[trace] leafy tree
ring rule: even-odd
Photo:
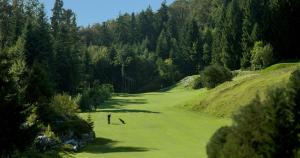
[[[161,77],[163,81],[163,86],[169,86],[171,84],[175,83],[175,82],[181,75],[179,71],[177,70],[177,66],[173,64],[173,63],[172,59],[166,59],[164,62],[162,59],[158,59],[157,62],[157,63],[159,74]]]
[[[53,114],[57,115],[59,117],[63,117],[64,120],[67,120],[67,118],[72,117],[77,113],[75,112],[79,112],[79,107],[76,103],[72,98],[73,97],[66,95],[68,94],[58,94],[60,95],[55,95],[52,99],[50,104],[49,105],[50,109],[52,110]]]
[[[79,101],[79,105],[81,110],[84,111],[90,111],[94,110],[99,107],[101,103],[102,103],[108,99],[111,98],[113,91],[114,91],[112,85],[105,84],[103,85],[98,84],[100,83],[95,82],[91,88],[86,88],[83,92],[81,97]]]
[[[264,45],[263,42],[259,41],[257,42],[256,42],[252,50],[251,51],[252,56],[251,57],[251,63],[253,68],[255,69],[260,68],[264,68],[271,65],[273,62],[274,61],[273,56],[273,49],[271,45],[270,44]]]

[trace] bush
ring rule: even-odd
[[[96,109],[99,105],[110,98],[111,98],[112,94],[114,90],[112,85],[108,84],[102,84],[102,85],[95,83],[93,87],[85,89],[81,97],[79,102],[80,106],[80,109],[83,111],[88,111]]]
[[[71,99],[73,98],[72,97],[66,94],[60,94],[55,96],[54,96],[51,101],[49,105],[49,107],[53,115],[57,115],[55,116],[50,116],[53,118],[59,117],[62,118],[66,119],[66,118],[74,116],[78,112],[80,112],[79,107],[75,101]]]
[[[262,41],[257,41],[259,42],[255,42],[255,44],[252,50],[251,51],[251,61],[252,69],[259,69],[264,68],[270,66],[273,62],[274,61],[273,56],[273,48],[270,44],[264,45]]]
[[[208,158],[217,158],[221,157],[221,152],[225,143],[226,143],[226,139],[227,135],[231,132],[231,128],[229,127],[221,127],[221,128],[217,130],[210,140],[207,145],[207,154]]]
[[[90,127],[89,123],[78,116],[77,113],[80,112],[79,107],[75,100],[72,99],[70,95],[64,94],[60,94],[62,95],[57,95],[53,97],[49,105],[49,110],[48,108],[49,113],[47,117],[48,119],[47,123],[51,124],[52,129],[57,136],[61,137],[67,133],[65,132],[71,131],[75,134],[73,135],[79,136],[80,134],[87,133],[91,131],[92,131],[92,127]]]
[[[203,87],[201,78],[202,77],[198,76],[194,78],[191,84],[191,88],[194,89],[198,89]]]
[[[201,72],[201,81],[203,86],[209,88],[213,88],[222,83],[226,81],[230,81],[232,78],[233,77],[231,72],[226,68],[222,66],[218,65],[211,65],[207,67]]]

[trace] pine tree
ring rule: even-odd
[[[157,46],[156,51],[157,55],[163,59],[165,59],[169,58],[170,48],[170,36],[169,32],[164,29],[163,29],[159,37],[157,42]]]
[[[11,11],[10,7],[9,0],[0,0],[0,49],[4,49],[5,46],[10,46],[12,41],[12,37],[11,23]]]
[[[61,28],[60,29],[61,20],[62,22],[63,6],[63,1],[61,0],[56,0],[55,3],[54,8],[52,10],[51,25],[52,33],[55,38],[57,38],[58,34],[59,33]]]
[[[126,44],[132,40],[130,35],[130,16],[127,14],[123,15],[122,15],[118,17],[117,21],[117,25],[115,33],[116,41],[120,42],[118,43]]]
[[[251,57],[251,53],[250,52],[253,46],[254,46],[254,42],[257,41],[261,40],[261,36],[262,32],[260,30],[260,25],[261,21],[259,20],[258,16],[264,16],[261,8],[263,7],[259,4],[263,2],[261,2],[256,0],[247,0],[249,1],[245,1],[243,10],[244,14],[244,16],[242,26],[242,32],[241,45],[243,53],[242,55],[241,62],[241,66],[244,68],[250,67],[251,65],[250,61]]]
[[[183,53],[187,55],[185,56],[188,56],[187,62],[189,62],[190,68],[187,69],[189,70],[186,70],[190,75],[198,72],[199,70],[203,69],[203,42],[202,37],[203,39],[202,33],[196,21],[194,19],[187,24],[185,32],[183,38],[181,39],[183,47],[184,47],[184,51]]]
[[[242,25],[241,12],[237,0],[232,0],[228,5],[226,11],[226,16],[224,28],[222,31],[221,42],[222,49],[222,53],[221,60],[225,66],[231,69],[237,69],[240,67],[241,49],[240,43],[241,35],[241,23]]]
[[[8,50],[8,52],[0,52],[0,90],[0,126],[3,128],[0,131],[0,157],[11,157],[15,151],[24,151],[33,141],[37,133],[35,124],[27,123],[27,118],[31,115],[27,112],[31,112],[30,108],[32,107],[25,103],[24,92],[26,88],[25,79],[26,67],[24,54],[24,39],[19,38],[15,45]]]
[[[16,42],[18,38],[22,33],[23,28],[25,23],[24,18],[25,20],[24,15],[23,4],[23,0],[13,0],[12,5],[12,29],[13,33],[12,38],[13,38],[13,42]]]
[[[133,44],[137,42],[138,41],[138,37],[139,35],[137,31],[138,31],[137,29],[137,25],[136,16],[133,12],[131,15],[130,24],[130,28],[129,26],[130,30],[130,43]]]
[[[91,128],[92,130],[94,127],[94,123],[91,116],[91,113],[88,114],[87,122]]]
[[[158,11],[156,19],[157,20],[156,25],[156,30],[158,33],[158,34],[164,29],[166,29],[166,26],[168,22],[169,18],[168,11],[168,7],[166,3],[166,0],[164,0],[161,5],[160,9]]]
[[[156,41],[157,39],[154,33],[152,32],[156,32],[155,31],[154,14],[152,8],[150,7],[149,6],[146,10],[141,12],[138,17],[138,30],[141,35],[141,40],[148,38],[149,42],[149,51],[155,51],[156,49]]]

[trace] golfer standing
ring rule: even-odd
[[[111,114],[108,114],[107,118],[108,124],[110,124],[111,116]]]

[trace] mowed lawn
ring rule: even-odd
[[[230,120],[217,118],[196,112],[189,111],[179,107],[185,102],[193,98],[201,96],[204,90],[188,90],[176,88],[172,90],[164,92],[160,92],[140,94],[120,94],[115,96],[109,101],[97,112],[92,113],[92,118],[95,124],[96,140],[91,144],[80,152],[73,156],[77,158],[139,158],[206,158],[206,145],[209,139],[218,128],[224,125],[230,124]],[[112,125],[107,125],[107,115],[112,113]],[[117,118],[121,118],[127,123],[124,126]],[[87,114],[82,114],[82,117],[86,118]]]

